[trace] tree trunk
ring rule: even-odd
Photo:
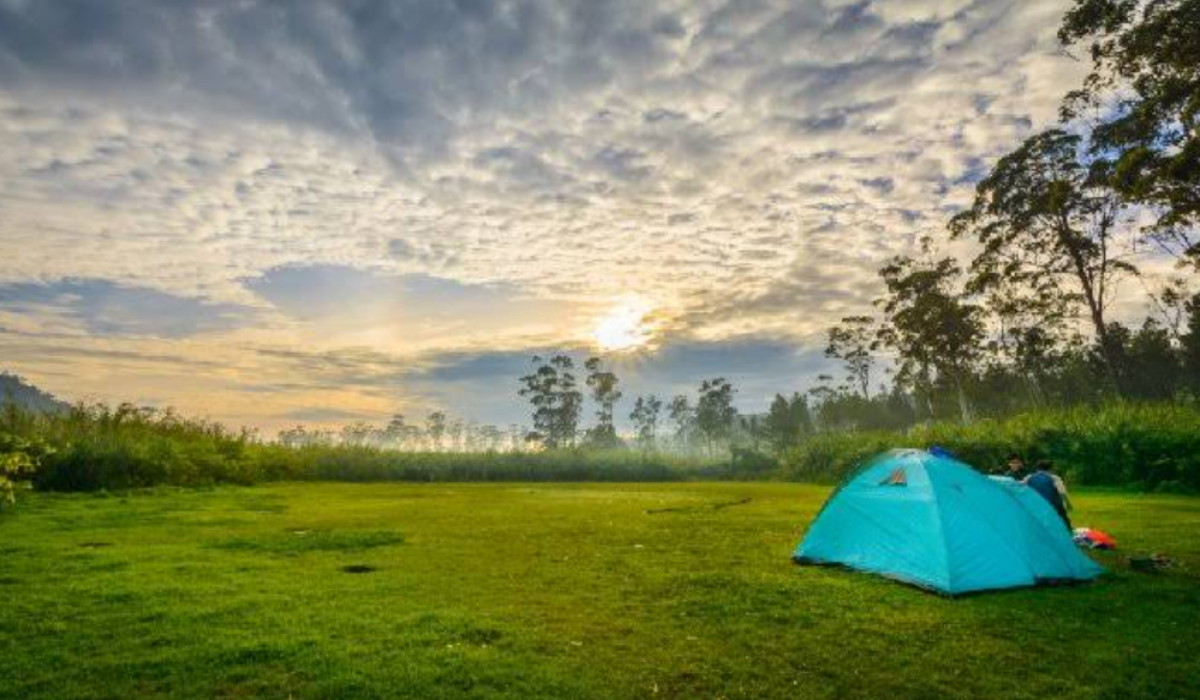
[[[972,416],[969,404],[965,392],[960,375],[955,375],[955,381],[960,411],[960,418],[964,424],[972,422]]]

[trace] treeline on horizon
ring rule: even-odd
[[[231,430],[217,423],[131,406],[80,405],[48,413],[25,410],[9,402],[0,411],[0,508],[21,481],[41,490],[60,491],[119,490],[167,485],[192,487],[220,484],[249,484],[285,480],[460,482],[477,481],[672,481],[695,479],[746,479],[836,482],[862,461],[886,449],[940,445],[981,469],[998,466],[1009,452],[1018,451],[1032,459],[1053,459],[1072,483],[1184,492],[1200,491],[1200,411],[1193,405],[1124,403],[1033,411],[1004,419],[982,419],[970,424],[947,422],[921,424],[905,431],[821,432],[774,458],[740,447],[717,459],[636,450],[565,448],[535,452],[412,452],[351,445],[312,445],[296,447],[261,440],[252,432]]]

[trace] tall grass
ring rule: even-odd
[[[855,465],[874,454],[890,448],[942,446],[973,465],[985,469],[1001,466],[1008,454],[1019,453],[1027,460],[1050,459],[1070,482],[1080,484],[1109,485],[1162,490],[1200,490],[1200,412],[1194,406],[1179,404],[1116,403],[1099,407],[1082,406],[1025,413],[1002,419],[988,419],[969,424],[937,423],[918,426],[906,431],[829,433],[816,436],[783,456],[780,475],[791,480],[838,481]]]
[[[166,484],[189,486],[223,483],[246,484],[282,480],[379,481],[669,481],[698,478],[772,479],[835,482],[860,462],[886,449],[940,445],[982,469],[1000,465],[1008,453],[1019,452],[1029,460],[1052,458],[1071,483],[1165,490],[1200,490],[1200,412],[1193,406],[1170,404],[1115,404],[1106,406],[1039,411],[997,420],[984,420],[967,425],[937,423],[897,432],[830,432],[811,437],[776,461],[749,450],[735,450],[728,460],[710,460],[628,450],[497,453],[402,452],[366,447],[342,446],[289,447],[260,440],[253,433],[232,431],[216,423],[132,407],[78,406],[63,412],[36,415],[8,407],[0,412],[0,439],[0,445],[38,445],[32,481],[37,489],[68,491],[135,488]]]
[[[278,480],[395,481],[674,481],[699,472],[716,475],[709,461],[663,454],[646,454],[625,450],[498,453],[405,452],[358,446],[320,446],[290,447],[260,440],[251,432],[234,432],[214,422],[186,418],[174,413],[147,410],[125,405],[117,407],[79,405],[60,413],[32,414],[7,406],[0,414],[0,435],[18,436],[50,446],[39,457],[32,480],[35,487],[43,490],[82,491],[146,487],[161,484],[192,486],[220,483],[246,484]]]

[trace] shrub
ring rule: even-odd
[[[939,423],[922,425],[903,432],[863,433],[846,432],[818,435],[783,457],[780,474],[787,479],[834,482],[872,455],[893,448],[942,446],[969,463],[984,469],[1000,466],[1006,454],[1017,452],[1030,461],[1050,458],[1069,481],[1079,484],[1124,486],[1146,489],[1200,490],[1200,411],[1190,405],[1117,403],[1098,407],[1081,406],[1065,409],[1035,411],[1000,420],[988,419],[969,424]]]
[[[15,503],[15,493],[17,488],[31,479],[39,464],[39,460],[50,451],[44,443],[0,431],[0,509]]]

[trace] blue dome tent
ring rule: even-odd
[[[836,564],[897,579],[948,595],[1035,585],[1041,583],[1091,580],[1104,570],[1077,550],[1065,525],[1046,501],[1016,481],[986,477],[943,451],[901,450],[886,453],[857,471],[833,493],[809,528],[793,557],[800,564]]]

